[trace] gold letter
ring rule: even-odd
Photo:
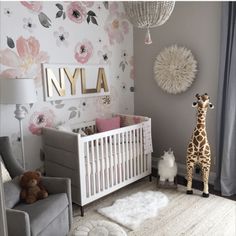
[[[104,68],[99,68],[98,72],[97,87],[96,86],[97,93],[100,93],[101,92],[101,88],[105,89],[104,90],[104,92],[108,92],[109,91],[106,78],[105,72]]]
[[[96,93],[96,89],[86,89],[86,84],[85,69],[83,68],[80,69],[81,73],[81,86],[82,94],[95,93]]]
[[[76,93],[76,81],[78,76],[80,72],[80,69],[78,68],[75,69],[73,76],[72,76],[67,68],[64,68],[65,73],[67,76],[71,84],[71,95],[75,95]]]
[[[59,78],[60,84],[57,80],[52,70],[48,68],[46,68],[47,87],[48,91],[48,95],[49,97],[53,97],[53,86],[52,86],[53,84],[55,88],[59,95],[60,96],[65,96],[65,82],[61,67],[59,70]]]

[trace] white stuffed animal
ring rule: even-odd
[[[175,161],[175,156],[174,158],[173,150],[172,152],[170,148],[167,152],[165,150],[163,156],[161,156],[161,158],[158,163],[158,170],[160,178],[160,182],[165,182],[167,179],[169,182],[170,183],[174,183],[174,178],[177,174],[177,165]]]

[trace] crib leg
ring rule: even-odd
[[[149,178],[149,182],[152,182],[152,175],[150,173]]]
[[[83,206],[80,206],[81,215],[83,218],[84,214],[84,210]]]

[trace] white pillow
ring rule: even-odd
[[[12,180],[11,176],[10,175],[2,161],[0,159],[0,169],[2,177],[2,182],[4,183]]]

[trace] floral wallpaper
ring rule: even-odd
[[[115,112],[133,114],[134,77],[133,58],[133,30],[125,15],[122,2],[71,2],[67,1],[61,2],[30,2],[26,1],[12,2],[0,2],[0,78],[34,78],[37,90],[38,98],[36,104],[28,104],[21,106],[27,114],[23,122],[24,139],[26,160],[26,167],[33,169],[38,168],[43,165],[40,155],[42,146],[41,139],[41,127],[53,127],[62,123],[73,123],[91,120]],[[110,86],[111,95],[102,97],[83,98],[61,101],[43,102],[43,96],[41,70],[41,63],[59,63],[84,65],[103,64],[109,64],[111,88]],[[13,150],[18,160],[21,161],[21,152],[19,138],[19,123],[14,117],[15,105],[0,105],[0,136],[6,135],[11,138]]]

